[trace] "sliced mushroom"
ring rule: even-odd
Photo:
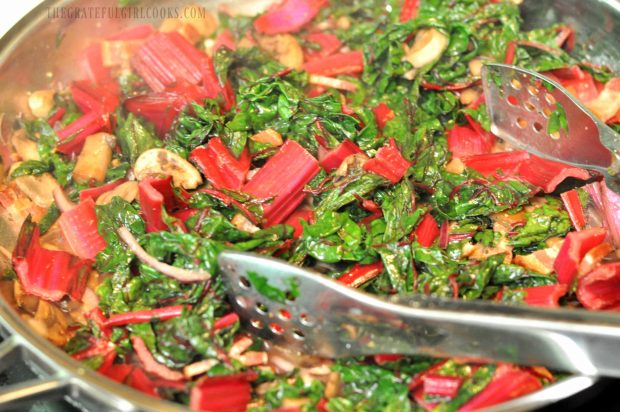
[[[186,38],[192,43],[196,43],[202,37],[208,37],[212,35],[217,28],[218,23],[216,17],[203,7],[196,5],[186,5],[180,12],[180,16],[176,18],[169,18],[164,20],[160,26],[160,31],[165,32],[170,32],[174,31],[178,32]]]
[[[102,194],[97,198],[95,203],[98,205],[104,205],[110,203],[114,197],[120,197],[124,200],[130,203],[138,197],[139,188],[138,187],[138,183],[134,181],[128,181],[118,186],[111,190]]]
[[[324,395],[327,399],[338,396],[340,391],[341,385],[340,386],[341,381],[339,372],[332,371],[329,375],[325,386]]]
[[[483,65],[483,63],[482,59],[477,57],[473,59],[468,63],[468,67],[470,72],[472,76],[476,77],[480,77]]]
[[[40,240],[40,244],[45,248],[51,250],[56,250],[68,252],[73,254],[73,250],[67,241],[62,231],[58,222],[55,222],[44,235],[41,236]]]
[[[298,398],[286,398],[282,399],[282,405],[281,405],[283,409],[299,409],[305,405],[309,405],[311,401],[310,398],[306,397],[302,397]]]
[[[514,263],[532,271],[546,275],[550,275],[554,270],[553,266],[563,242],[559,242],[548,247],[534,252],[527,255],[517,255],[514,259]]]
[[[451,173],[460,174],[464,172],[465,168],[465,164],[458,158],[453,158],[445,165],[445,169],[446,171]]]
[[[297,70],[301,70],[303,63],[303,51],[297,40],[291,34],[278,34],[273,36],[257,36],[256,40],[257,40],[259,47],[271,55],[275,59],[282,64],[286,66]]]
[[[239,230],[244,231],[250,233],[254,233],[260,230],[260,228],[254,225],[247,217],[240,213],[238,213],[231,219],[231,223]]]
[[[36,142],[32,140],[27,138],[26,133],[24,129],[20,129],[11,135],[11,143],[13,147],[21,159],[22,161],[33,160],[40,160],[40,156],[38,150]]]
[[[449,41],[448,36],[434,28],[427,28],[418,31],[415,37],[414,42],[411,48],[406,47],[405,60],[411,63],[414,68],[421,68],[437,61],[447,48]]]
[[[53,194],[54,189],[61,187],[59,185],[50,173],[43,173],[42,175],[38,176],[31,175],[18,177],[13,180],[18,189],[20,190],[37,205],[43,207],[48,208],[52,203],[54,201]]]
[[[73,180],[78,183],[83,184],[87,184],[93,182],[102,183],[105,179],[106,174],[112,158],[112,150],[116,144],[116,138],[111,134],[100,132],[87,137],[82,150],[77,160],[73,173]]]
[[[480,92],[475,88],[467,88],[460,93],[459,99],[461,103],[462,104],[467,106],[475,102],[479,99],[480,96]]]
[[[250,137],[250,140],[261,143],[269,144],[273,146],[281,146],[283,143],[282,135],[273,129],[269,128],[262,131]]]
[[[336,176],[346,176],[350,174],[350,171],[355,170],[361,169],[365,163],[369,159],[366,154],[361,153],[359,154],[354,154],[346,157],[338,168],[335,173]]]
[[[336,27],[343,30],[348,30],[351,26],[351,22],[348,16],[340,16],[336,21]]]
[[[30,110],[35,117],[42,118],[47,116],[50,112],[54,106],[54,90],[39,90],[30,94],[28,98],[28,105]]]
[[[336,89],[354,92],[357,90],[357,85],[349,81],[337,78],[322,76],[313,74],[309,76],[309,83],[313,85],[325,87],[335,88]]]
[[[159,28],[160,31],[165,33],[172,32],[177,32],[187,39],[190,43],[195,44],[200,40],[201,36],[194,26],[190,24],[186,23],[181,20],[177,18],[168,18],[163,21]]]
[[[212,35],[217,28],[218,24],[216,17],[205,8],[201,6],[193,4],[186,5],[181,11],[182,20],[193,27],[202,37],[207,37]]]
[[[16,303],[19,308],[33,315],[37,310],[40,298],[26,293],[22,286],[20,282],[16,280],[13,284],[13,295]]]
[[[191,164],[180,156],[166,149],[157,148],[144,151],[138,158],[134,166],[134,174],[137,179],[141,180],[150,175],[171,176],[175,186],[187,189],[194,189],[202,183],[202,178],[198,170]]]

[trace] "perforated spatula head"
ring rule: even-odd
[[[481,73],[486,101],[492,124],[492,132],[516,147],[545,158],[569,164],[602,174],[611,189],[620,194],[620,182],[616,175],[619,171],[620,136],[598,119],[573,96],[558,83],[538,73],[508,65],[498,64],[486,64]]]
[[[456,356],[483,362],[494,360],[530,365],[543,365],[559,370],[620,377],[620,357],[616,356],[620,340],[620,316],[581,310],[554,310],[484,302],[446,299],[417,294],[400,296],[380,297],[368,294],[312,271],[278,260],[244,252],[224,251],[218,257],[222,278],[232,305],[239,316],[243,329],[262,338],[267,342],[297,352],[333,358],[380,354],[419,354],[438,357]]]

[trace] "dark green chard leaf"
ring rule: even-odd
[[[36,160],[28,160],[20,163],[18,167],[15,168],[11,174],[11,178],[16,178],[21,176],[32,175],[37,176],[52,170],[52,165],[47,162]]]
[[[558,102],[556,104],[556,108],[549,117],[547,125],[547,133],[551,135],[555,134],[563,130],[568,134],[568,122],[566,112],[563,106]]]
[[[414,193],[409,182],[403,181],[386,191],[381,197],[382,198],[381,207],[386,224],[383,242],[388,243],[396,241],[409,234],[419,219],[426,211],[424,208],[418,208],[414,211],[415,200]]]
[[[557,281],[553,276],[545,275],[528,270],[521,266],[512,264],[502,264],[496,267],[490,283],[494,285],[505,285],[512,288],[515,287],[530,287],[547,285],[556,283]]]
[[[239,94],[240,99],[239,110],[233,119],[226,126],[231,132],[255,134],[268,128],[273,129],[282,135],[299,142],[302,146],[315,155],[318,151],[318,144],[314,136],[320,135],[333,147],[346,138],[353,138],[356,133],[357,120],[351,116],[342,113],[341,103],[336,96],[328,94],[312,98],[306,97],[299,85],[294,83],[287,77],[268,77],[260,79],[241,88]]]
[[[408,376],[397,377],[394,373],[377,366],[356,364],[352,362],[344,361],[334,365],[332,369],[340,374],[342,385],[341,396],[330,399],[327,404],[328,411],[372,411],[376,410],[396,412],[402,412],[411,411],[411,404],[409,400]]]
[[[325,191],[320,197],[320,201],[316,207],[315,212],[318,216],[330,211],[335,211],[355,201],[359,198],[363,198],[379,187],[388,184],[387,180],[381,176],[371,173],[367,173],[358,171],[353,174],[344,178],[338,182],[333,183],[333,187]]]
[[[476,394],[486,387],[492,380],[496,367],[495,365],[485,365],[477,369],[470,378],[466,379],[463,383],[454,399],[447,403],[440,403],[432,412],[455,412]]]
[[[471,217],[485,215],[510,209],[526,203],[532,195],[532,188],[529,184],[516,180],[489,181],[482,179],[468,179],[454,187],[447,196],[445,192],[436,194],[434,199],[437,203],[437,209],[443,217],[456,220]]]
[[[545,203],[525,214],[527,219],[525,225],[514,229],[515,234],[510,236],[509,244],[516,248],[530,250],[545,247],[544,241],[552,237],[559,236],[564,236],[571,228],[571,222],[567,212],[562,208],[562,204],[558,199],[547,197]]]
[[[189,109],[180,114],[176,121],[173,134],[165,143],[166,148],[175,152],[186,158],[191,150],[203,144],[210,136],[222,134],[223,124],[223,116],[218,113],[218,103],[212,100],[206,100],[202,106],[195,103],[191,104],[191,112]]]
[[[308,254],[316,259],[328,263],[334,263],[342,261],[361,261],[368,260],[372,257],[369,253],[369,238],[365,229],[357,224],[345,213],[338,213],[330,211],[318,216],[315,223],[310,225],[304,223],[304,231],[300,240]]]
[[[161,142],[156,136],[152,128],[129,112],[125,118],[117,117],[118,123],[116,129],[116,134],[124,159],[132,164],[136,161],[140,154],[149,149],[161,146]]]
[[[400,245],[396,243],[390,243],[377,249],[380,255],[386,271],[389,277],[393,289],[401,293],[411,292],[413,285],[412,254],[411,245]]]
[[[158,351],[173,367],[182,367],[200,357],[210,359],[218,360],[218,347],[226,347],[232,342],[222,341],[216,337],[212,331],[216,312],[220,313],[226,305],[224,300],[216,296],[208,296],[190,310],[184,311],[181,316],[164,322],[158,322],[153,327],[156,336]]]
[[[106,273],[126,270],[133,258],[133,253],[128,250],[125,244],[119,237],[116,232],[121,226],[127,227],[133,235],[139,237],[145,233],[145,228],[144,223],[137,210],[129,203],[119,197],[114,197],[109,204],[96,206],[96,210],[98,226],[98,230],[101,235],[106,241],[107,247],[97,255],[95,267],[100,271]]]
[[[114,181],[124,178],[127,174],[127,172],[131,169],[131,165],[127,162],[122,162],[116,166],[110,167],[107,171],[105,179],[108,183]]]
[[[61,213],[55,202],[50,205],[43,217],[39,222],[39,229],[41,234],[45,234],[49,229],[56,221],[60,216]]]
[[[461,272],[457,278],[457,280],[460,284],[460,296],[468,300],[480,298],[484,289],[489,283],[497,267],[505,260],[505,254],[498,254],[496,255],[490,256],[485,260],[471,266],[462,268]]]
[[[425,248],[417,244],[417,242],[412,244],[413,252],[413,259],[418,270],[418,274],[416,284],[416,292],[443,297],[452,297],[455,291],[450,281],[450,277],[456,277],[459,271],[459,263],[455,261],[444,251],[435,247]]]
[[[271,300],[284,304],[285,304],[287,299],[293,300],[299,296],[298,280],[292,277],[284,281],[287,285],[285,290],[270,284],[268,278],[255,272],[247,272],[248,277],[251,284],[256,291],[260,294]]]
[[[285,377],[275,377],[268,379],[274,382],[268,388],[264,396],[265,404],[260,407],[250,408],[250,412],[265,412],[282,407],[284,399],[297,399],[308,398],[309,402],[304,405],[301,410],[306,411],[313,410],[321,399],[325,389],[324,385],[318,380],[314,380],[310,383],[306,383],[300,376],[293,379]]]
[[[24,121],[20,119],[19,122],[20,127],[24,129],[28,138],[37,142],[37,148],[40,159],[39,161],[32,160],[22,163],[12,174],[13,178],[26,175],[39,175],[49,171],[61,186],[65,186],[70,182],[74,164],[72,161],[64,161],[61,157],[55,150],[58,138],[52,127],[43,119],[38,119],[30,121]]]

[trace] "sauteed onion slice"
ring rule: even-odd
[[[149,266],[167,276],[184,283],[200,282],[208,280],[211,278],[211,274],[207,271],[201,270],[188,270],[180,268],[161,262],[146,252],[140,245],[137,240],[126,227],[123,226],[118,229],[117,233],[141,262]]]

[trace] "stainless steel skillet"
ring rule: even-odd
[[[129,25],[136,24],[136,20],[54,19],[48,16],[54,6],[97,6],[112,7],[117,5],[117,0],[49,1],[45,2],[22,20],[0,41],[0,112],[17,113],[26,109],[26,92],[46,86],[52,78],[56,80],[68,80],[73,78],[75,56],[89,40],[98,38]],[[7,338],[0,346],[0,368],[11,368],[23,359],[42,378],[0,390],[0,409],[19,406],[20,402],[35,399],[68,398],[85,410],[156,411],[187,411],[183,407],[151,398],[127,387],[110,381],[83,367],[39,336],[25,324],[7,302],[0,300],[0,333]],[[578,45],[586,43],[589,59],[597,63],[607,63],[617,68],[620,61],[620,50],[616,44],[620,34],[620,4],[613,0],[526,0],[523,7],[526,25],[541,27],[561,21],[571,24],[579,34]],[[586,389],[594,383],[593,377],[573,376],[535,393],[495,407],[491,410],[529,410],[559,400]],[[0,224],[0,245],[10,248],[15,240],[11,228]],[[260,0],[226,2],[240,7],[248,13],[259,9],[265,2]],[[152,1],[142,0],[140,6],[171,7],[197,1]],[[203,3],[215,5],[222,1],[211,1]],[[58,37],[64,39],[56,46]]]

